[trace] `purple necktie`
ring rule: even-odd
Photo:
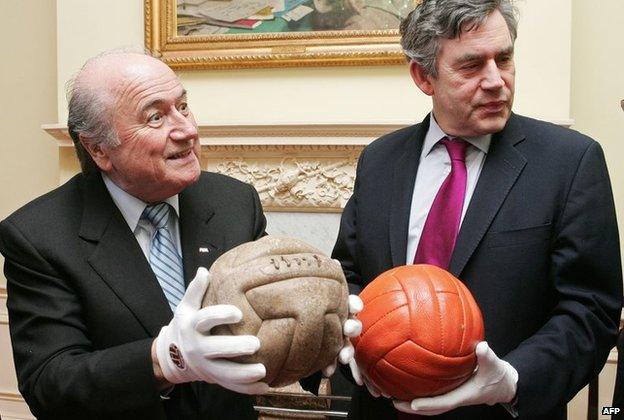
[[[414,260],[414,264],[431,264],[447,270],[455,244],[460,224],[467,183],[467,172],[465,162],[466,142],[461,139],[449,139],[445,137],[440,141],[446,148],[451,160],[451,171],[439,189],[427,216],[422,232]]]
[[[432,264],[444,269],[448,269],[460,224],[466,187],[467,173],[465,162],[466,142],[461,139],[451,140],[445,137],[439,142],[445,146],[451,160],[451,170],[438,191],[429,212],[423,228],[413,264]],[[426,418],[426,416],[412,415],[397,411],[397,420],[413,420]]]

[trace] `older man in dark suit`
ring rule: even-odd
[[[411,263],[429,263],[448,269],[468,286],[482,309],[486,340],[475,347],[479,367],[468,381],[447,394],[400,403],[379,397],[379,390],[353,364],[354,376],[369,387],[355,388],[350,418],[401,418],[408,415],[433,416],[448,419],[504,419],[512,415],[530,419],[565,419],[567,402],[600,371],[616,339],[621,306],[622,284],[618,233],[610,183],[602,150],[597,142],[577,132],[512,113],[515,71],[513,52],[516,35],[516,15],[509,0],[423,0],[401,25],[403,49],[410,60],[410,73],[419,90],[432,97],[433,111],[421,123],[387,135],[369,145],[360,156],[354,193],[344,211],[334,257],[340,260],[353,290],[359,290],[388,268]]]
[[[184,89],[176,75],[159,60],[140,54],[109,53],[88,61],[77,77],[70,93],[68,126],[84,170],[62,186],[24,206],[0,224],[0,250],[5,257],[10,328],[20,391],[38,419],[193,419],[256,418],[249,394],[264,393],[269,387],[260,381],[265,375],[264,365],[235,363],[227,358],[256,352],[260,343],[256,336],[210,336],[211,326],[241,321],[241,310],[231,305],[200,306],[209,278],[206,270],[220,254],[240,244],[265,236],[265,217],[254,187],[224,176],[200,171],[198,130]]]
[[[256,337],[236,337],[224,342],[204,334],[210,325],[239,321],[241,312],[233,306],[211,311],[200,310],[200,302],[208,280],[204,269],[187,288],[198,267],[209,267],[219,254],[234,246],[264,236],[265,220],[257,194],[251,186],[223,176],[200,172],[198,131],[183,88],[175,74],[164,64],[146,55],[110,53],[88,61],[77,77],[70,93],[68,126],[84,170],[64,185],[26,205],[0,224],[0,250],[5,257],[10,327],[19,387],[34,415],[41,419],[96,418],[255,418],[250,398],[240,393],[263,393],[267,386],[258,381],[264,376],[264,366],[237,364],[220,358],[255,352],[260,345]]]

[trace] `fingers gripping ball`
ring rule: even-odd
[[[217,326],[210,331],[215,335],[257,335],[261,344],[257,353],[232,359],[241,362],[265,364],[267,374],[263,381],[274,387],[287,385],[320,370],[333,362],[344,343],[342,326],[348,315],[348,290],[344,275],[339,264],[312,247],[299,240],[269,236],[256,241],[241,245],[220,256],[210,269],[211,281],[202,305],[229,304],[237,306],[243,313],[242,321],[236,324]]]
[[[380,275],[360,293],[365,308],[357,316],[363,323],[362,335],[352,339],[355,349],[355,358],[364,375],[385,394],[403,401],[409,401],[417,397],[438,395],[454,389],[470,377],[476,366],[475,345],[484,339],[484,330],[481,312],[467,288],[447,271],[431,265],[411,265],[394,268]]]

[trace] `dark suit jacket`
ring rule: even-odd
[[[616,340],[621,304],[622,284],[618,234],[611,188],[603,154],[598,143],[574,131],[513,114],[503,131],[494,135],[479,179],[461,227],[450,265],[450,271],[464,282],[474,295],[483,313],[486,339],[496,354],[508,361],[519,372],[518,399],[520,418],[565,419],[565,405],[601,368]],[[357,292],[381,273],[393,267],[406,264],[408,225],[412,194],[422,146],[429,122],[428,116],[423,123],[390,133],[366,147],[359,160],[354,192],[345,209],[333,257],[340,260],[353,292]],[[390,418],[394,412],[388,400],[372,398],[362,387],[355,390],[351,418]],[[496,419],[509,417],[501,407],[478,406],[458,410],[440,417],[458,419]]]
[[[41,419],[160,419],[169,418],[198,419],[255,418],[251,398],[212,385],[196,383],[176,386],[168,401],[161,400],[155,385],[150,354],[152,340],[173,316],[168,303],[138,243],[110,196],[99,174],[86,176],[78,175],[59,188],[31,202],[0,223],[0,251],[5,257],[5,273],[7,280],[10,329],[20,391],[34,414]],[[266,223],[258,196],[251,186],[221,175],[202,172],[200,180],[179,194],[180,229],[185,279],[188,284],[199,266],[209,267],[220,254],[240,244],[263,236]],[[200,247],[210,252],[199,252]]]

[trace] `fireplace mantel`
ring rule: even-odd
[[[204,169],[231,176],[254,185],[258,191],[265,210],[269,211],[310,212],[340,212],[352,193],[357,160],[363,148],[378,137],[409,125],[410,121],[388,121],[369,123],[324,123],[224,124],[198,124],[201,147],[201,164]],[[59,148],[74,148],[65,124],[46,124],[41,127],[57,141]],[[72,153],[65,153],[61,162],[61,172],[70,175],[77,171],[78,166]],[[573,121],[552,121],[558,125],[570,126]],[[70,168],[62,168],[64,164]]]

